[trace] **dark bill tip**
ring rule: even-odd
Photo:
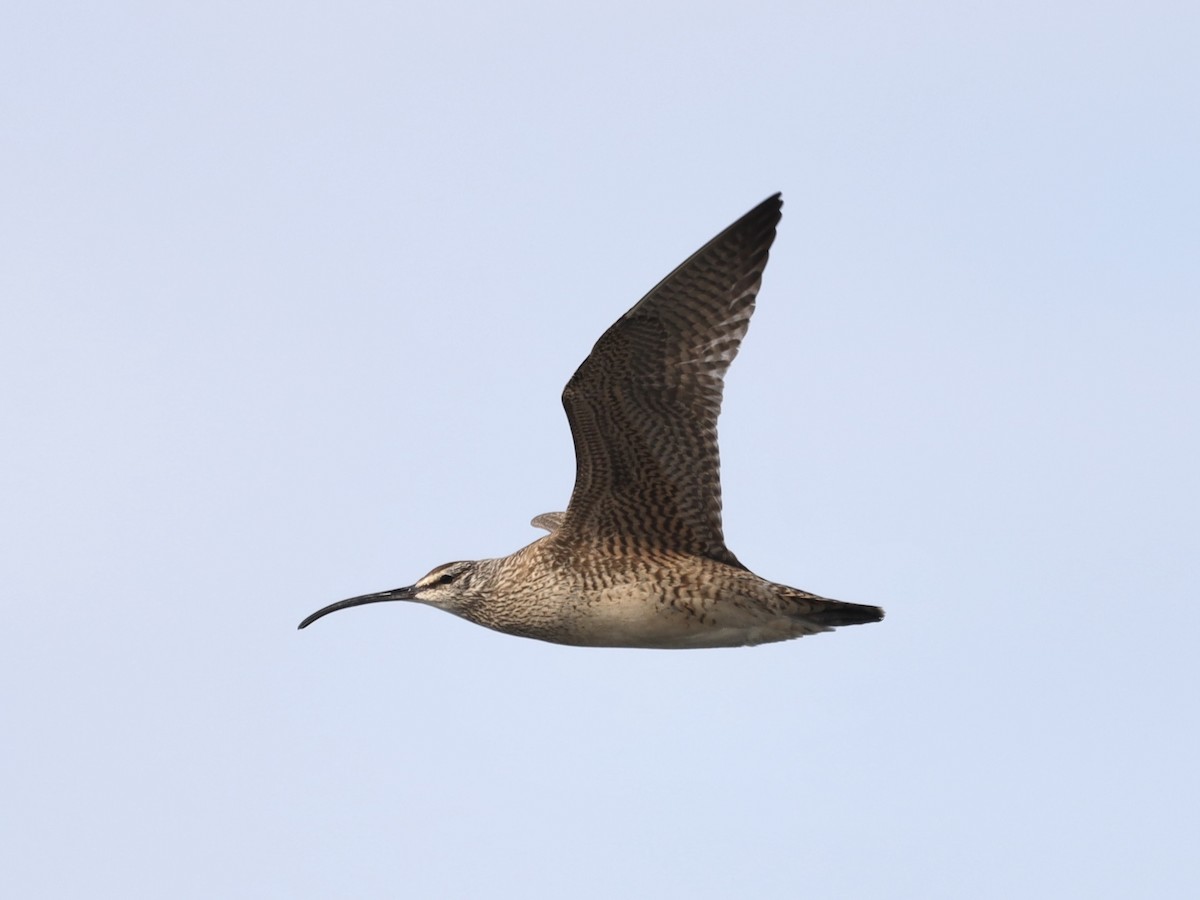
[[[346,608],[380,602],[406,600],[413,598],[413,587],[405,587],[386,591],[354,597],[334,603],[319,610],[308,616],[299,624],[298,629],[303,629],[319,619],[329,614]]]

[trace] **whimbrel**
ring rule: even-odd
[[[833,600],[762,578],[749,571],[725,545],[722,526],[717,431],[724,377],[746,333],[783,204],[778,193],[732,224],[680,265],[606,331],[566,385],[562,399],[574,439],[577,478],[566,511],[538,515],[531,523],[550,533],[507,557],[441,564],[411,586],[355,597],[327,606],[302,621],[301,629],[330,612],[370,603],[406,600],[430,605],[501,632],[569,645],[659,648],[696,648],[755,645],[881,620],[881,608]]]

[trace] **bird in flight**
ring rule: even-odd
[[[722,526],[717,422],[721,406],[724,377],[746,334],[782,209],[781,195],[775,194],[736,221],[682,263],[605,332],[565,386],[562,398],[574,441],[577,477],[566,511],[540,514],[531,523],[550,533],[506,557],[441,564],[410,586],[350,598],[323,608],[301,621],[300,629],[333,611],[384,601],[411,601],[432,606],[500,632],[568,645],[675,649],[756,645],[882,620],[881,608],[829,599],[759,577],[743,566],[725,544]]]

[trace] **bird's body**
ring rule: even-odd
[[[834,601],[761,578],[745,568],[725,546],[722,527],[716,426],[725,374],[746,332],[782,205],[777,194],[746,214],[681,265],[607,331],[565,387],[563,398],[576,446],[577,478],[567,512],[540,515],[532,523],[552,533],[506,557],[441,565],[412,586],[344,600],[312,614],[301,627],[334,610],[387,600],[410,600],[434,606],[498,631],[563,644],[612,647],[691,648],[735,646],[784,640],[847,625],[879,621],[884,613],[877,607]]]
[[[470,572],[461,574],[475,602],[454,610],[458,615],[499,631],[557,643],[584,646],[635,647],[668,649],[734,646],[783,640],[850,623],[840,607],[859,609],[759,578],[748,570],[705,558],[649,548],[566,545],[551,534],[504,558],[476,561]],[[435,583],[444,570],[441,566],[430,573]]]

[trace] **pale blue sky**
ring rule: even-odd
[[[1200,556],[1200,361],[1200,15],[1191,3],[946,3],[75,4],[10,2],[0,14],[0,395],[7,427],[0,448],[5,762],[0,769],[0,894],[6,897],[1162,898],[1198,896],[1197,561]],[[565,505],[574,469],[559,390],[606,326],[703,241],[776,189],[787,203],[754,323],[728,381],[722,432],[727,538],[738,556],[766,577],[888,610],[884,623],[757,649],[675,652],[570,649],[502,636],[428,609],[394,603],[345,612],[297,633],[302,616],[341,597],[406,584],[445,560],[505,554],[537,536],[528,518]]]

